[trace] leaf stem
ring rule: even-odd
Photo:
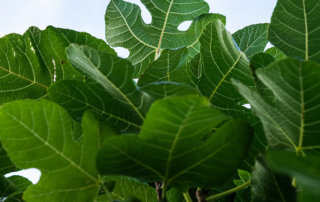
[[[251,181],[249,181],[245,183],[232,189],[228,190],[218,194],[207,197],[206,200],[212,200],[220,198],[233,193],[245,188],[251,184]]]
[[[184,197],[186,202],[192,202],[192,200],[190,196],[189,191],[187,191],[184,193],[183,194]]]

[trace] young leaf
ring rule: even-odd
[[[125,60],[103,52],[94,49],[87,46],[80,46],[73,44],[66,49],[68,57],[71,62],[75,67],[86,75],[92,80],[96,82],[102,86],[106,92],[108,92],[115,99],[125,105],[127,109],[132,111],[139,117],[140,121],[144,120],[144,113],[148,110],[150,103],[150,96],[138,90],[132,78],[133,76],[133,68],[130,62]]]
[[[271,43],[284,52],[288,56],[298,57],[307,60],[312,60],[320,62],[320,53],[319,49],[320,43],[320,5],[318,0],[279,0],[274,11],[272,16],[268,34],[268,38]]]
[[[275,174],[273,170],[268,165],[262,157],[260,156],[257,160],[254,168],[252,174],[252,183],[251,187],[253,202],[277,202],[296,201],[296,193],[295,189],[291,185],[291,179],[283,175]]]
[[[100,128],[99,123],[95,118],[92,113],[85,113],[82,123],[83,138],[81,143],[75,141],[72,135],[72,121],[64,109],[56,104],[45,100],[39,101],[23,100],[25,101],[17,101],[3,105],[0,110],[0,137],[3,144],[13,162],[21,169],[33,168],[37,168],[41,171],[42,175],[39,182],[35,186],[30,186],[24,194],[24,200],[38,202],[47,201],[75,201],[84,202],[93,201],[97,194],[99,189],[100,180],[94,162],[95,156],[103,137],[99,137]]]
[[[320,65],[312,62],[303,62],[293,59],[285,59],[272,64],[266,68],[262,68],[256,71],[258,77],[263,83],[267,87],[273,92],[275,99],[274,104],[269,104],[257,93],[239,82],[235,82],[241,94],[247,99],[254,109],[257,115],[261,119],[270,146],[290,149],[299,152],[303,152],[307,150],[320,149],[320,137],[318,134],[320,127],[320,123],[318,117],[320,110],[317,106],[320,101],[320,96],[317,96],[320,89]]]
[[[106,120],[113,125],[114,128],[118,130],[122,133],[127,132],[136,132],[140,129],[142,122],[140,118],[134,112],[127,110],[125,105],[112,97],[111,95],[107,93],[103,87],[98,84],[91,82],[85,82],[78,80],[63,80],[56,83],[49,88],[49,95],[51,99],[65,108],[70,114],[74,118],[79,121],[82,117],[85,111],[89,109],[94,111],[101,115]]]
[[[114,54],[114,52],[104,41],[97,39],[86,33],[80,33],[72,30],[60,29],[49,26],[49,27],[42,31],[35,27],[29,28],[23,35],[13,34],[8,35],[0,39],[0,104],[18,99],[23,99],[27,98],[38,99],[47,96],[47,89],[53,82],[64,79],[76,77],[80,75],[72,66],[68,61],[65,53],[65,49],[70,43],[87,44],[106,52]]]
[[[107,139],[103,147],[98,153],[97,162],[98,170],[103,174],[107,174],[126,175],[142,179],[150,182],[159,181],[164,181],[163,192],[165,192],[168,185],[188,187],[192,186],[209,187],[222,183],[233,173],[243,157],[251,139],[251,128],[246,124],[236,120],[230,120],[218,111],[214,110],[209,106],[209,102],[205,98],[190,96],[185,97],[172,97],[156,102],[152,106],[143,125],[139,136],[133,135],[120,136]],[[210,132],[216,130],[213,134]]]
[[[250,58],[257,53],[263,52],[268,42],[267,37],[267,32],[269,25],[270,24],[265,23],[263,24],[257,24],[248,26],[236,32],[232,35],[234,39],[237,43],[240,49],[240,50],[244,52],[248,58]]]
[[[319,188],[320,184],[320,159],[318,155],[311,155],[307,157],[297,157],[295,153],[283,151],[270,151],[267,155],[267,159],[273,169],[274,168],[277,172],[288,175],[295,178],[298,187],[298,191],[299,201],[307,202],[311,202],[318,201],[320,198]]]
[[[207,96],[214,107],[228,111],[242,111],[243,107],[238,103],[243,100],[242,96],[238,93],[231,83],[231,78],[234,78],[244,83],[246,86],[251,87],[255,86],[254,79],[247,59],[243,53],[236,47],[230,34],[226,30],[222,22],[217,20],[207,26],[200,39],[201,45],[201,54],[200,67],[202,67],[202,73],[197,85],[203,96]]]
[[[204,0],[193,0],[195,1],[183,0],[178,2],[173,0],[165,1],[142,0],[142,2],[150,12],[152,16],[152,20],[151,24],[145,24],[142,19],[140,9],[137,5],[121,0],[111,0],[106,11],[106,39],[109,44],[114,47],[123,47],[129,49],[130,53],[129,59],[137,68],[135,72],[136,76],[143,72],[144,68],[152,61],[159,56],[162,49],[175,49],[191,45],[196,43],[197,37],[195,30],[199,28],[194,24],[186,31],[179,31],[178,27],[183,21],[193,20],[199,16],[209,12],[209,6]]]

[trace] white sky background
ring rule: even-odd
[[[87,32],[98,38],[105,39],[105,28],[104,17],[106,8],[110,0],[0,0],[0,37],[12,33],[17,33],[22,34],[31,26],[36,26],[42,29],[49,25],[51,25],[62,28],[74,29],[74,30]],[[232,33],[248,25],[259,23],[270,22],[271,15],[276,3],[276,0],[205,0],[211,6],[211,12],[219,13],[227,16],[227,29]],[[30,171],[21,174],[31,177],[32,182],[37,182],[40,174],[35,170]],[[140,0],[127,0],[127,1],[139,4]],[[118,54],[125,56],[125,52],[122,51]]]

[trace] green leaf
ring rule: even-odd
[[[7,153],[3,147],[1,143],[0,144],[0,176],[2,175],[16,170],[16,166],[12,163],[8,155],[7,154]]]
[[[288,175],[295,178],[298,187],[298,191],[299,201],[308,202],[318,201],[320,198],[319,188],[320,184],[320,159],[318,155],[311,155],[307,157],[297,157],[295,153],[283,151],[270,151],[267,155],[268,162],[271,166],[273,168],[278,172]]]
[[[139,86],[143,86],[150,83],[164,81],[171,82],[186,83],[190,83],[190,79],[187,73],[189,67],[188,60],[188,50],[185,48],[177,50],[164,50],[161,54],[160,58],[150,64],[146,70],[139,79],[138,84]]]
[[[3,105],[0,110],[0,137],[3,144],[14,164],[21,169],[34,168],[38,168],[42,174],[40,180],[36,185],[30,186],[24,194],[24,200],[38,202],[47,201],[93,201],[98,192],[100,180],[95,165],[95,157],[103,138],[98,135],[101,129],[99,123],[92,113],[86,113],[82,121],[83,137],[81,143],[75,141],[73,137],[72,124],[72,120],[64,109],[54,103],[45,100],[39,101],[23,100],[25,101],[17,101]]]
[[[282,51],[289,56],[298,57],[302,59],[315,61],[320,62],[320,53],[319,49],[320,43],[320,5],[318,0],[279,0],[274,11],[272,16],[268,34],[268,38],[270,42]]]
[[[288,177],[277,174],[272,170],[261,156],[257,160],[254,168],[252,174],[252,179],[251,190],[252,194],[253,202],[283,202],[288,201],[292,202],[296,201],[296,196],[295,189],[291,185],[291,181]]]
[[[91,79],[101,85],[105,91],[109,93],[115,99],[122,103],[126,108],[134,113],[139,117],[139,121],[143,121],[145,112],[148,110],[150,103],[150,96],[138,90],[132,78],[133,74],[133,68],[130,62],[112,55],[94,49],[87,46],[80,46],[73,44],[66,49],[68,57],[71,62],[75,67],[86,75]]]
[[[115,187],[111,194],[113,199],[114,200],[110,201],[105,195],[100,198],[102,199],[100,200],[105,202],[108,201],[112,202],[112,201],[116,200],[117,201],[124,201],[132,197],[144,202],[153,202],[157,201],[157,195],[156,190],[152,187],[145,183],[140,182],[135,179],[126,177],[107,177],[108,180],[112,180],[115,181]],[[102,200],[103,197],[104,200]]]
[[[109,44],[114,47],[123,47],[129,49],[130,53],[129,59],[137,68],[135,72],[136,76],[143,72],[144,68],[152,61],[160,55],[160,51],[164,49],[175,49],[187,46],[192,46],[196,43],[199,32],[199,28],[198,26],[203,24],[202,22],[198,23],[195,21],[187,31],[179,31],[178,27],[183,21],[193,20],[201,15],[209,12],[209,6],[204,0],[195,0],[191,2],[187,0],[184,0],[177,2],[173,0],[167,1],[163,1],[143,0],[141,1],[146,7],[152,15],[152,20],[151,24],[145,24],[142,19],[140,9],[137,5],[121,0],[111,0],[108,6],[105,17],[106,21],[106,39]]]
[[[136,132],[141,128],[142,122],[140,118],[134,113],[132,111],[126,110],[126,106],[117,100],[107,93],[103,87],[98,84],[90,82],[85,82],[77,80],[63,80],[56,83],[49,88],[49,95],[51,99],[62,106],[68,111],[71,116],[77,120],[81,120],[82,117],[85,111],[89,109],[94,111],[101,115],[106,120],[115,128],[122,133],[127,132]]]
[[[251,139],[251,128],[246,124],[236,120],[230,120],[220,112],[211,108],[208,102],[205,98],[190,96],[184,97],[171,97],[155,102],[148,113],[139,135],[125,135],[107,139],[103,147],[98,153],[97,162],[98,170],[103,174],[125,175],[135,177],[149,182],[164,181],[163,190],[165,192],[168,185],[178,187],[182,186],[186,187],[191,186],[209,187],[223,183],[233,173],[243,157]]]
[[[154,82],[156,83],[151,83],[146,85],[141,88],[141,92],[142,91],[147,93],[155,99],[160,99],[173,96],[193,95],[198,95],[199,93],[197,90],[188,85],[179,83],[171,82]]]
[[[263,24],[256,24],[248,26],[236,32],[232,35],[234,39],[237,43],[241,51],[243,51],[246,55],[249,58],[258,53],[263,52],[268,42],[267,37],[267,33],[269,25],[269,24],[265,23]]]
[[[0,197],[4,197],[7,198],[3,201],[8,202],[12,202],[23,201],[22,198],[23,193],[32,183],[27,179],[21,176],[12,176],[8,178],[5,178],[3,176],[1,181],[0,179]]]
[[[267,87],[273,92],[275,99],[273,104],[267,102],[257,93],[239,82],[235,82],[241,94],[247,99],[254,109],[257,115],[261,119],[270,146],[273,147],[290,149],[297,152],[303,152],[320,148],[320,136],[317,134],[320,128],[320,124],[318,116],[320,112],[320,107],[318,107],[320,100],[318,93],[320,90],[320,65],[312,62],[303,62],[293,59],[285,59],[272,64],[266,68],[262,68],[256,71],[258,77],[263,83]]]
[[[278,60],[285,59],[287,57],[282,51],[275,47],[273,47],[268,49],[264,52],[270,54],[272,56],[276,59]]]
[[[106,52],[114,54],[114,52],[103,40],[97,39],[86,33],[82,33],[70,30],[55,28],[50,26],[42,31],[35,27],[29,28],[23,35],[13,34],[8,35],[0,39],[0,104],[18,99],[23,99],[28,98],[37,99],[42,98],[47,96],[47,88],[55,81],[70,78],[79,77],[80,75],[72,66],[69,62],[65,53],[65,49],[70,43],[87,44]]]
[[[240,103],[243,99],[231,83],[231,78],[234,78],[242,82],[249,87],[254,87],[255,85],[253,76],[246,57],[236,46],[231,36],[224,27],[223,23],[221,21],[217,20],[207,26],[203,34],[200,39],[201,45],[202,43],[201,50],[200,67],[203,68],[201,72],[201,76],[197,84],[199,89],[204,96],[208,97],[213,106],[224,110],[233,112],[242,111],[243,109]]]

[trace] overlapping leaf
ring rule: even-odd
[[[273,13],[269,30],[268,37],[269,41],[274,45],[284,52],[286,55],[296,57],[307,60],[312,60],[320,62],[320,52],[319,48],[320,44],[320,2],[317,0],[279,0]]]
[[[267,33],[269,24],[265,23],[266,24],[257,24],[248,26],[236,32],[232,35],[234,39],[237,43],[240,49],[240,50],[244,52],[248,58],[250,58],[254,55],[260,52],[263,52],[268,42],[267,37]]]
[[[260,156],[257,160],[252,174],[252,194],[253,202],[277,202],[296,201],[296,193],[295,189],[291,185],[291,179],[287,176],[276,174],[272,168],[268,165],[264,159]]]
[[[249,102],[253,107],[257,115],[262,121],[267,138],[271,147],[277,147],[290,149],[300,153],[309,150],[316,150],[320,148],[320,136],[318,135],[320,128],[320,123],[319,119],[320,107],[318,107],[320,100],[319,92],[320,88],[320,84],[319,80],[320,74],[320,65],[312,62],[302,62],[292,59],[286,59],[270,65],[266,68],[262,68],[256,71],[258,77],[263,83],[267,87],[273,92],[275,99],[274,104],[270,104],[263,99],[258,93],[239,83],[237,85],[241,93]]]
[[[142,19],[140,9],[137,5],[121,0],[111,0],[106,11],[106,37],[107,41],[110,45],[115,47],[120,46],[129,49],[130,53],[129,60],[137,67],[135,75],[137,75],[142,72],[145,67],[152,61],[159,56],[162,49],[174,49],[189,46],[193,46],[197,40],[197,30],[202,23],[194,24],[186,31],[179,31],[178,26],[185,21],[193,20],[201,15],[209,12],[209,6],[204,0],[196,0],[192,1],[186,0],[172,0],[166,1],[142,0],[142,2],[150,12],[152,17],[152,21],[151,24],[145,24]]]
[[[267,155],[267,159],[269,164],[278,172],[289,176],[294,177],[296,185],[298,188],[298,195],[299,201],[304,202],[311,202],[318,201],[320,198],[319,188],[320,184],[320,159],[318,155],[311,155],[307,157],[297,157],[295,153],[291,152],[283,151],[270,151]]]
[[[157,181],[164,181],[163,189],[165,192],[168,185],[178,186],[183,185],[184,187],[193,186],[210,187],[221,183],[229,177],[235,170],[243,156],[249,144],[251,137],[251,131],[248,125],[236,120],[230,120],[224,115],[217,111],[210,108],[209,103],[206,99],[199,97],[188,96],[184,97],[173,97],[158,101],[152,106],[143,125],[139,136],[133,135],[120,136],[107,139],[103,147],[98,154],[97,163],[99,171],[103,174],[111,174],[131,176],[152,182]],[[217,130],[213,133],[210,131]]]
[[[0,110],[0,137],[3,144],[13,162],[20,168],[37,168],[41,171],[42,175],[39,182],[35,185],[28,188],[24,195],[24,200],[38,202],[47,201],[81,201],[85,202],[92,201],[98,193],[100,181],[95,165],[94,159],[97,151],[103,138],[100,134],[101,129],[98,122],[95,118],[92,113],[85,113],[82,123],[83,133],[83,138],[81,143],[75,141],[73,137],[72,121],[67,113],[58,105],[45,100],[37,101],[26,100],[24,101],[16,101],[2,106]]]
[[[38,99],[47,96],[47,88],[55,81],[68,78],[73,78],[79,76],[79,74],[68,61],[65,52],[65,48],[71,43],[88,44],[102,51],[113,53],[115,52],[103,41],[95,38],[86,33],[81,33],[71,30],[61,29],[52,27],[48,27],[46,30],[42,31],[35,27],[31,27],[24,35],[12,34],[6,36],[0,39],[0,104],[17,99],[29,98]]]
[[[107,93],[103,87],[98,84],[90,82],[85,82],[77,80],[64,80],[56,83],[49,88],[49,95],[51,99],[59,104],[65,108],[69,112],[71,116],[77,120],[81,120],[82,116],[86,110],[90,109],[102,115],[103,118],[113,125],[114,128],[118,129],[120,133],[129,132],[136,132],[141,128],[142,121],[137,114],[132,112],[133,111],[126,110],[126,106],[117,100]]]
[[[111,55],[86,46],[80,46],[74,44],[67,48],[67,53],[68,57],[71,62],[78,70],[82,72],[86,75],[92,80],[96,82],[102,86],[104,90],[110,94],[116,100],[126,106],[127,109],[135,113],[139,117],[140,121],[144,120],[144,113],[148,110],[150,103],[150,97],[146,94],[138,90],[134,82],[132,77],[133,73],[133,68],[130,62]]]
[[[268,49],[264,52],[270,54],[272,56],[276,59],[278,60],[285,59],[286,57],[286,56],[282,51],[275,47],[272,47]]]
[[[243,99],[230,82],[232,78],[234,78],[242,82],[249,87],[254,87],[255,85],[253,77],[247,58],[236,46],[231,36],[224,27],[223,22],[217,20],[207,26],[200,39],[201,45],[201,57],[199,63],[199,67],[203,69],[200,74],[200,78],[196,84],[203,95],[208,97],[213,106],[228,111],[242,111],[243,107],[238,103]]]
[[[2,199],[6,202],[18,202],[23,201],[22,197],[23,193],[27,188],[29,186],[32,184],[29,180],[21,176],[12,176],[8,178],[2,177],[0,175],[0,199]]]

